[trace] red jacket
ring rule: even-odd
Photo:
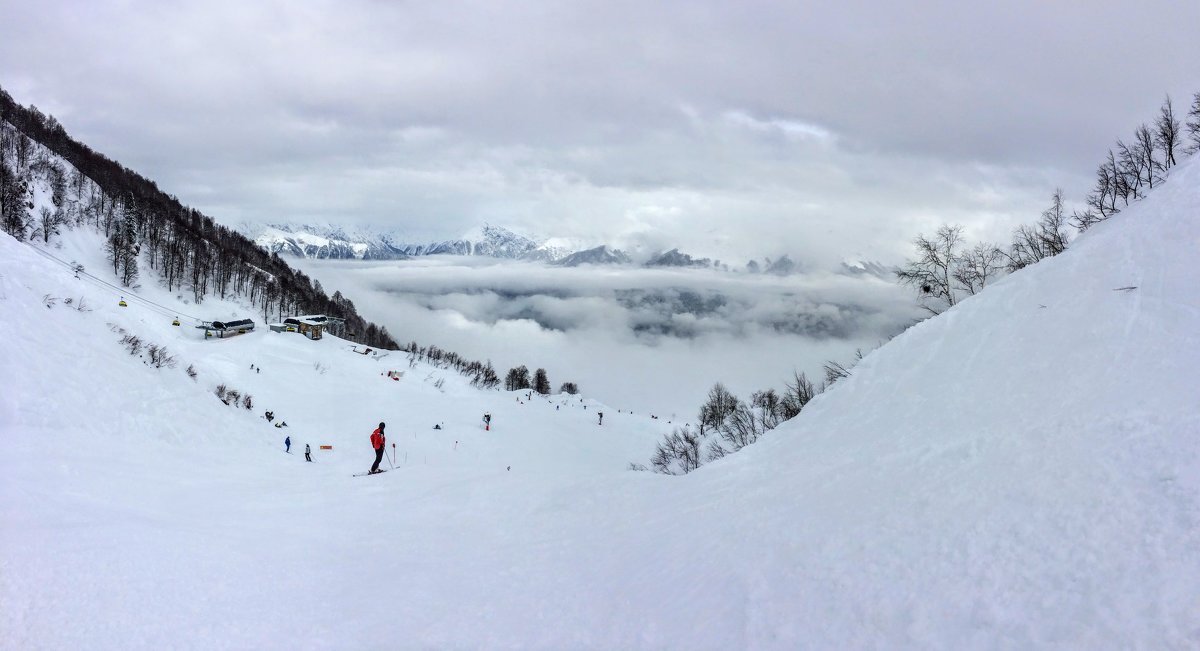
[[[380,449],[384,447],[385,443],[385,436],[380,429],[376,429],[372,434],[370,440],[374,449]]]

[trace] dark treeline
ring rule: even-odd
[[[319,284],[288,265],[276,254],[268,254],[246,237],[223,226],[160,190],[155,183],[71,138],[57,120],[33,107],[23,107],[0,87],[0,119],[12,127],[0,124],[0,227],[19,240],[37,236],[47,242],[63,228],[91,225],[104,233],[114,273],[127,287],[137,282],[140,262],[154,271],[170,291],[187,290],[198,305],[207,295],[246,297],[267,320],[273,315],[319,313],[346,319],[346,337],[369,346],[393,350],[398,347],[385,328],[366,321],[357,312],[353,303],[338,292],[328,297]],[[50,181],[54,210],[44,207],[34,215],[28,195],[34,176]],[[76,170],[70,174],[55,160],[39,153],[38,144],[70,164]]]
[[[552,391],[552,386],[545,368],[538,368],[531,378],[528,368],[524,365],[520,365],[509,370],[505,376],[504,389],[508,391],[532,390],[541,395],[550,395]],[[565,382],[560,385],[559,393],[575,395],[580,392],[575,382]]]

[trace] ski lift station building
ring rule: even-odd
[[[312,340],[318,340],[322,338],[323,332],[332,327],[337,327],[345,323],[343,319],[321,315],[304,315],[285,318],[281,323],[270,324],[270,329],[275,332],[298,332]]]
[[[206,339],[215,335],[220,338],[253,331],[255,327],[254,321],[248,319],[241,319],[241,320],[205,322],[196,327],[204,330]]]

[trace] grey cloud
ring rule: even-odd
[[[485,220],[543,233],[652,248],[677,246],[722,259],[789,253],[814,259],[859,253],[895,261],[916,231],[954,220],[980,236],[1002,238],[1019,222],[1033,219],[1055,185],[1078,197],[1107,144],[1151,116],[1165,91],[1182,103],[1198,80],[1200,5],[1168,1],[1056,3],[1028,0],[990,5],[943,0],[912,3],[638,2],[245,3],[215,0],[169,4],[59,1],[6,4],[0,26],[0,81],[18,100],[54,113],[80,139],[158,181],[162,187],[224,221],[307,221],[386,224],[422,237],[454,236]]]

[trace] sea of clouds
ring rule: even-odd
[[[555,390],[565,381],[576,382],[584,394],[623,409],[689,421],[713,383],[721,381],[745,399],[756,389],[779,388],[797,370],[817,379],[826,360],[851,361],[856,349],[872,350],[921,317],[909,290],[875,277],[819,273],[782,277],[702,269],[603,267],[559,268],[540,264],[467,257],[440,256],[388,262],[302,260],[300,266],[332,293],[336,288],[352,299],[362,315],[385,326],[397,341],[433,344],[473,359],[490,359],[501,374],[517,364],[546,369]]]

